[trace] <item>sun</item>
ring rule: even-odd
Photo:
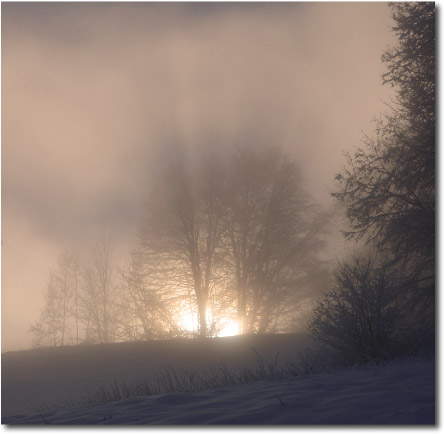
[[[181,328],[189,332],[193,332],[197,330],[198,326],[197,319],[197,315],[193,315],[193,313],[185,313],[180,316],[178,323],[180,328]]]
[[[239,329],[238,322],[230,318],[223,318],[219,321],[220,327],[218,329],[216,336],[219,337],[233,336],[239,334]],[[179,319],[178,322],[179,327],[189,332],[196,332],[198,329],[198,315],[195,313],[188,312],[182,314]],[[211,312],[207,310],[207,317],[209,324],[211,321]]]
[[[218,336],[221,337],[234,336],[239,334],[239,327],[237,322],[230,319],[226,319],[224,322],[224,325],[222,329],[218,332]]]

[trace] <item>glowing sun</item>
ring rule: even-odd
[[[219,337],[233,336],[239,334],[239,327],[237,322],[229,318],[225,318],[220,321],[220,327],[218,328],[217,335]],[[178,322],[181,328],[190,332],[194,332],[198,330],[198,318],[196,314],[188,313],[183,313]],[[211,323],[211,314],[208,310],[207,317],[208,323]]]
[[[226,319],[224,322],[224,325],[222,329],[218,332],[218,336],[222,337],[229,336],[233,336],[238,334],[239,332],[239,327],[237,322],[230,319]]]

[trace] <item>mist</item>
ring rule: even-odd
[[[360,3],[188,3],[65,3],[7,2],[2,4],[2,357],[2,424],[117,425],[435,425],[436,389],[436,231],[435,6],[434,2]]]
[[[2,324],[2,351],[30,348],[29,324],[38,318],[50,270],[54,268],[60,252],[67,248],[84,249],[104,226],[111,228],[117,243],[117,257],[123,262],[135,242],[143,206],[154,180],[178,150],[191,158],[210,148],[220,151],[239,145],[283,147],[301,166],[308,191],[318,203],[330,207],[334,176],[344,165],[342,153],[360,144],[363,133],[373,130],[371,119],[384,109],[390,90],[379,81],[384,68],[380,61],[381,52],[392,42],[390,10],[382,3],[337,4],[13,4],[2,4]],[[335,257],[340,236],[332,234],[329,253]]]

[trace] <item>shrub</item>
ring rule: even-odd
[[[321,343],[343,354],[354,361],[364,361],[377,358],[388,358],[399,346],[402,333],[402,304],[400,298],[402,287],[402,281],[391,267],[374,256],[360,257],[355,255],[350,262],[344,262],[340,264],[335,275],[335,282],[315,308],[309,323],[309,327],[315,338]]]

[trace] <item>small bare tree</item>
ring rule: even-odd
[[[107,343],[115,341],[116,331],[115,324],[118,290],[115,280],[115,268],[113,263],[112,252],[113,248],[111,235],[104,230],[82,266],[82,291],[81,300],[83,321],[86,323],[87,333],[86,339],[89,341],[96,341],[102,343]]]
[[[44,295],[45,300],[44,305],[39,321],[32,325],[30,331],[34,334],[36,346],[45,346],[50,342],[54,346],[67,344],[72,336],[72,331],[73,309],[77,300],[76,295],[77,275],[76,277],[71,254],[67,249],[58,257],[57,268],[51,272],[49,285]],[[73,316],[76,321],[78,316]]]
[[[51,273],[49,283],[44,294],[44,305],[39,318],[34,324],[32,324],[29,330],[33,337],[33,347],[58,346],[63,345],[64,324],[63,305],[63,298],[53,273]]]

